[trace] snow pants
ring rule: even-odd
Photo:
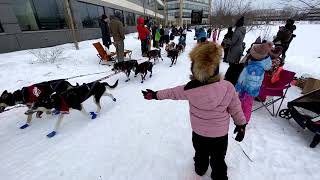
[[[141,50],[143,56],[148,50],[148,41],[146,38],[145,40],[141,40]]]
[[[251,117],[253,104],[254,100],[254,97],[251,96],[246,93],[242,94],[239,94],[239,97],[241,104],[242,109],[246,119],[247,124],[249,122]]]
[[[227,166],[225,162],[225,156],[227,151],[228,141],[228,134],[224,136],[220,137],[213,138],[211,137],[206,137],[199,135],[194,132],[192,134],[192,138],[193,146],[195,150],[194,163],[195,167],[195,171],[199,176],[203,176],[206,172],[210,162],[210,165],[212,169],[211,178],[214,180],[226,180],[228,179],[227,172]]]

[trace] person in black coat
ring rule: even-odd
[[[211,36],[212,30],[210,26],[209,29],[207,31],[207,37],[210,38]]]
[[[286,51],[288,50],[289,46],[292,41],[296,36],[296,35],[292,33],[296,30],[296,26],[294,25],[295,21],[293,19],[289,19],[286,21],[286,25],[284,26],[279,27],[279,30],[274,40],[273,41],[275,45],[276,46],[280,46],[283,48],[282,53],[282,59],[285,60],[286,56]]]
[[[112,44],[110,36],[109,22],[109,18],[104,14],[101,16],[101,20],[99,22],[100,27],[102,36],[103,45],[109,49],[110,45]]]
[[[160,30],[160,34],[161,38],[160,36],[159,46],[162,47],[163,47],[164,41],[164,29],[162,26]]]
[[[234,28],[230,27],[229,26],[228,31],[225,35],[223,40],[221,44],[223,46],[224,50],[224,55],[223,60],[225,61],[227,57],[229,51],[232,38],[233,34],[233,30],[232,29]]]

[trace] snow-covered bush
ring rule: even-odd
[[[64,53],[64,49],[60,47],[55,47],[53,48],[40,49],[34,50],[29,51],[30,53],[36,57],[36,59],[31,61],[34,63],[49,63],[53,64],[63,60],[67,58]]]

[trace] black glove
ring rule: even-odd
[[[245,133],[245,129],[247,124],[243,125],[236,125],[235,129],[234,130],[234,134],[237,133],[235,140],[239,142],[240,142],[244,139]]]
[[[149,89],[146,89],[146,91],[142,91],[144,98],[148,100],[152,100],[153,99],[158,100],[157,96],[157,92],[153,91]]]

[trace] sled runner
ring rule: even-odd
[[[280,111],[279,116],[283,118],[289,119],[293,118],[301,127],[305,129],[306,128],[310,130],[311,132],[315,133],[315,135],[310,145],[311,148],[313,148],[317,146],[317,145],[320,141],[320,89],[319,89],[298,98],[292,101],[287,104],[288,109],[284,109]]]

